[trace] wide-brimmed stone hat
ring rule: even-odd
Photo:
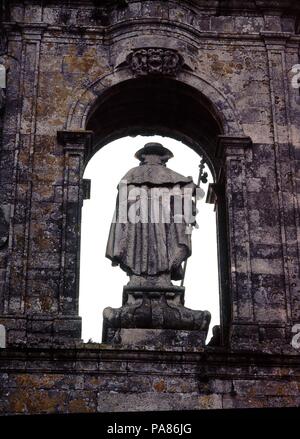
[[[159,143],[152,142],[150,143],[146,143],[144,147],[136,152],[135,156],[138,160],[143,161],[144,156],[149,155],[156,155],[161,157],[163,161],[167,161],[171,158],[174,157],[172,152],[161,144]]]

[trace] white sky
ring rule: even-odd
[[[80,294],[79,313],[83,320],[83,329],[82,338],[87,342],[90,338],[95,342],[101,342],[102,334],[102,312],[104,308],[109,306],[116,308],[121,307],[123,286],[128,283],[129,277],[118,267],[112,267],[110,261],[105,258],[105,250],[116,201],[118,184],[127,171],[140,163],[134,157],[135,152],[150,141],[160,142],[172,151],[175,156],[167,163],[168,167],[186,176],[192,176],[196,183],[198,179],[200,157],[191,149],[182,143],[170,138],[157,136],[146,137],[138,136],[134,138],[128,137],[119,139],[107,145],[97,152],[87,165],[84,177],[91,179],[91,200],[85,200],[82,211],[81,246]],[[205,204],[205,198],[197,203],[198,212],[197,219],[200,229],[194,229],[192,237],[192,255],[188,260],[185,282],[185,306],[195,310],[207,310],[211,312],[212,318],[208,340],[211,335],[211,330],[214,325],[219,324],[219,302],[217,256],[215,213],[212,205]],[[201,187],[207,192],[208,183]],[[205,170],[209,173],[209,182],[213,181],[208,169]]]

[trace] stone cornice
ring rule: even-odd
[[[94,344],[79,344],[75,347],[63,346],[60,348],[25,348],[8,348],[0,350],[0,369],[7,367],[7,362],[16,360],[21,361],[20,366],[20,371],[23,367],[29,370],[30,361],[35,371],[47,369],[48,361],[52,361],[57,364],[51,364],[51,371],[60,368],[60,362],[66,367],[65,363],[69,362],[74,366],[74,362],[79,362],[78,369],[79,371],[83,361],[87,361],[90,363],[94,362],[99,371],[99,362],[122,362],[121,369],[123,368],[125,362],[134,362],[138,361],[158,363],[164,362],[173,363],[196,364],[200,362],[203,367],[214,365],[218,368],[218,364],[227,365],[227,370],[238,365],[245,368],[245,371],[249,369],[249,365],[256,366],[263,366],[272,368],[277,367],[300,367],[300,355],[296,353],[292,353],[284,355],[267,353],[246,351],[242,352],[230,352],[223,348],[219,348],[209,347],[199,352],[195,351],[188,351],[184,352],[180,347],[178,350],[147,350],[122,348],[122,347],[116,349],[109,345],[93,343]]]
[[[207,195],[206,199],[206,203],[210,204],[214,204],[217,202],[218,198],[218,196],[220,196],[224,190],[224,188],[222,184],[218,183],[210,183],[208,187]]]
[[[300,4],[293,0],[229,0],[225,2],[221,0],[179,0],[182,5],[201,9],[221,11],[235,11],[239,12],[243,11],[276,12],[274,11],[293,12],[300,12]],[[92,0],[69,0],[64,7],[65,9],[82,5],[103,8],[126,8],[130,3],[134,3],[136,0],[103,0],[96,2]],[[43,5],[61,5],[61,0],[44,0]],[[23,3],[19,0],[5,0],[5,6]],[[40,2],[36,0],[28,0],[26,4],[40,4]],[[165,1],[167,4],[167,0],[163,0]]]
[[[216,153],[216,157],[220,158],[224,157],[224,153],[225,155],[229,149],[233,151],[237,154],[241,150],[247,149],[252,147],[252,140],[251,138],[247,136],[241,137],[236,137],[228,136],[220,135],[222,136],[218,136],[218,143]]]
[[[88,155],[91,149],[92,142],[93,136],[93,132],[84,130],[72,131],[64,130],[66,131],[57,131],[57,139],[59,144],[63,145],[65,152],[73,153],[77,153],[81,151],[84,155],[84,156]]]
[[[133,22],[127,21],[119,22],[107,27],[101,26],[56,26],[43,23],[22,23],[8,22],[4,23],[4,27],[10,39],[19,38],[23,34],[28,38],[36,38],[43,33],[45,39],[58,39],[71,38],[75,40],[79,39],[98,38],[113,38],[114,33],[120,31],[124,37],[122,30],[131,31],[132,26],[152,26],[159,25],[160,29],[176,26],[180,30],[192,35],[199,40],[215,40],[219,42],[223,40],[233,40],[241,44],[248,42],[253,42],[257,44],[271,44],[275,45],[292,44],[298,44],[300,41],[300,35],[284,32],[259,32],[246,34],[236,33],[199,30],[191,26],[178,22],[174,23],[169,20],[161,20],[154,18],[143,18]]]
[[[176,2],[185,12],[189,11],[192,15],[203,14],[213,16],[241,15],[256,16],[262,16],[266,15],[275,16],[289,16],[300,17],[300,3],[293,0],[229,0],[225,2],[221,0],[161,0],[166,6],[172,8],[176,7]],[[99,1],[87,0],[72,0],[63,5],[63,9],[67,15],[68,8],[75,8],[81,6],[91,10],[98,10],[101,16],[100,20],[104,19],[103,24],[110,21],[109,16],[111,12],[118,10],[122,11],[130,7],[131,3],[138,3],[138,0],[103,0]],[[19,5],[26,6],[19,0],[4,0],[4,10],[8,9],[14,5]],[[47,6],[60,7],[62,2],[58,0],[47,0],[43,2],[43,7]],[[25,5],[41,5],[37,0],[28,0]],[[132,17],[129,18],[138,19],[140,16]],[[10,14],[3,14],[4,18]]]

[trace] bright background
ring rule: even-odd
[[[175,156],[166,164],[170,168],[186,176],[192,176],[196,184],[198,177],[200,157],[191,149],[182,143],[170,138],[156,136],[146,137],[138,136],[134,138],[128,137],[119,139],[107,145],[95,154],[88,164],[83,178],[91,179],[91,200],[85,200],[82,211],[81,246],[80,295],[79,312],[83,320],[83,330],[82,337],[86,342],[90,339],[95,342],[101,342],[102,332],[102,312],[104,308],[109,306],[116,308],[121,306],[123,287],[129,280],[126,274],[118,267],[112,267],[110,261],[105,258],[106,245],[115,207],[117,192],[117,185],[128,170],[138,165],[138,161],[134,157],[135,152],[150,141],[159,142],[172,151]],[[219,302],[217,256],[216,233],[216,220],[213,205],[205,204],[205,198],[197,203],[198,212],[197,219],[200,229],[194,229],[192,237],[192,255],[188,260],[185,282],[186,291],[185,296],[185,306],[195,310],[209,310],[212,315],[208,340],[210,339],[212,327],[219,323]],[[213,182],[210,170],[205,168],[209,175],[209,182]],[[208,183],[201,187],[207,192]]]

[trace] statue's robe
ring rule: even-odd
[[[183,217],[181,223],[175,221],[176,210],[173,203],[164,206],[163,198],[159,196],[159,200],[160,216],[163,211],[167,219],[169,214],[170,222],[164,222],[155,216],[157,222],[151,222],[151,212],[157,212],[150,207],[154,202],[152,188],[181,189],[188,188],[192,198],[195,194],[196,186],[193,182],[192,177],[185,177],[161,165],[148,165],[143,164],[130,170],[123,178],[118,187],[119,190],[114,219],[111,225],[106,252],[106,256],[112,261],[112,265],[119,265],[128,275],[147,276],[155,276],[165,273],[170,273],[173,280],[178,280],[183,278],[182,262],[191,255],[191,234],[186,232],[190,225]],[[124,210],[120,213],[120,207],[124,202],[129,215],[133,201],[127,198],[132,189],[143,189],[147,194],[148,202],[140,204],[139,215],[141,220],[135,223],[130,222],[124,223]],[[128,193],[124,196],[120,189],[126,180]]]

